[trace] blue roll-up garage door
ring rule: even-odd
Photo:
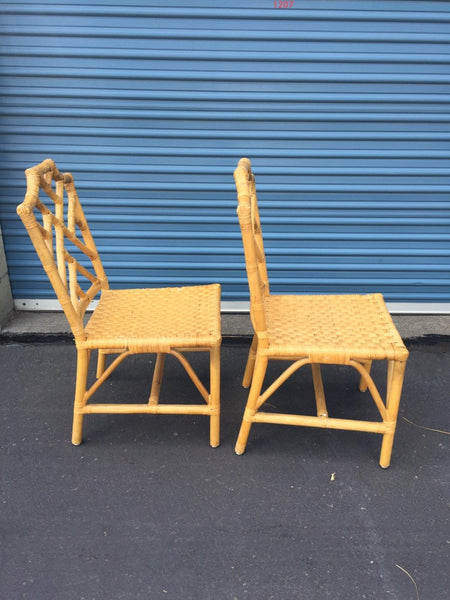
[[[337,293],[382,291],[393,309],[450,311],[450,2],[416,1],[325,0],[284,2],[265,0],[210,2],[195,0],[108,2],[93,0],[86,2],[43,2],[1,3],[1,179],[0,216],[15,303],[24,308],[48,307],[53,295],[14,210],[26,190],[23,169],[51,156],[62,170],[72,172],[113,287],[154,286],[222,282],[225,307],[235,307],[249,298],[236,213],[232,172],[240,156],[251,157],[257,179],[272,288],[276,293]]]

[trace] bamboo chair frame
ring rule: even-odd
[[[245,451],[252,423],[269,423],[369,432],[382,434],[382,444],[379,463],[386,469],[390,464],[398,411],[408,352],[401,339],[389,314],[381,294],[311,296],[291,295],[281,296],[271,295],[256,193],[255,179],[249,158],[242,158],[234,172],[238,201],[238,215],[242,236],[250,294],[250,308],[254,334],[243,378],[243,386],[250,389],[235,449],[238,455]],[[352,366],[360,375],[359,389],[370,393],[380,414],[381,421],[365,421],[329,417],[321,373],[320,364],[337,364]],[[266,412],[260,409],[267,400],[294,372],[307,364],[311,365],[317,416]],[[370,374],[373,359],[387,361],[387,389],[384,402]],[[262,391],[269,360],[288,360],[293,362],[274,382]]]
[[[210,445],[215,448],[220,442],[220,285],[216,284],[178,288],[111,290],[75,188],[73,176],[69,173],[62,174],[50,158],[26,170],[27,192],[24,200],[16,209],[26,229],[69,322],[77,350],[77,362],[72,437],[72,443],[77,446],[82,440],[83,417],[87,414],[181,414],[204,415],[210,417]],[[156,353],[156,360],[148,403],[131,404],[88,403],[92,396],[126,357],[140,353]],[[203,404],[161,404],[159,400],[165,358],[169,354],[178,359],[203,399]],[[185,356],[184,352],[208,352],[210,365],[209,392]],[[93,349],[98,351],[96,381],[88,386],[88,369]],[[89,320],[84,318],[86,310],[100,291],[101,297]],[[107,367],[106,357],[110,354],[117,355]],[[39,198],[46,197],[46,204]]]

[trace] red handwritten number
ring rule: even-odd
[[[284,9],[291,8],[292,8],[294,4],[294,0],[274,0],[274,8]]]

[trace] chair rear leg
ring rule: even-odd
[[[328,413],[326,403],[320,364],[316,363],[312,363],[311,366],[312,371],[316,402],[317,414],[318,417],[328,417]]]
[[[72,437],[72,445],[79,445],[82,440],[82,431],[84,414],[81,412],[85,405],[86,386],[90,355],[90,350],[77,350],[77,366],[76,383],[73,420]]]
[[[210,350],[210,404],[211,408],[210,425],[210,445],[217,448],[220,444],[220,345]]]
[[[268,362],[267,357],[256,356],[256,358],[251,386],[246,407],[235,448],[236,454],[240,455],[244,453],[253,420],[253,416],[255,415],[257,403],[259,398],[264,380]]]
[[[98,379],[103,374],[105,370],[106,358],[106,354],[103,350],[99,349],[98,352],[97,363],[96,378]]]
[[[386,468],[390,466],[391,457],[397,419],[404,377],[406,363],[398,361],[390,361],[388,368],[388,389],[386,401],[387,417],[385,421],[389,429],[383,436],[379,463],[382,468]]]
[[[157,356],[153,374],[151,390],[148,402],[149,405],[157,405],[159,402],[160,391],[162,382],[163,372],[166,357],[166,353],[158,353]]]
[[[366,380],[361,376],[359,385],[359,389],[362,393],[363,392],[367,391],[368,388]],[[369,375],[371,370],[372,365],[372,361],[370,360],[362,363],[362,366],[365,368]]]
[[[249,352],[245,370],[242,382],[242,386],[245,388],[249,387],[251,383],[254,370],[258,342],[256,334],[253,337],[252,343]]]

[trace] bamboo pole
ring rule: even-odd
[[[150,396],[148,402],[149,405],[157,405],[159,401],[159,398],[162,380],[164,366],[166,357],[166,353],[158,353],[155,366],[153,375],[151,391]]]
[[[248,399],[235,448],[236,454],[241,455],[245,450],[252,423],[255,416],[258,400],[264,380],[268,362],[267,356],[257,354],[253,376]]]
[[[359,389],[362,393],[363,392],[367,391],[367,383],[364,377],[361,376],[359,385]],[[362,364],[364,368],[370,376],[370,374],[372,365],[372,361],[368,361],[363,361]]]
[[[385,434],[392,426],[383,422],[376,422],[348,419],[341,419],[325,417],[321,417],[302,415],[295,415],[276,413],[257,412],[253,417],[253,421],[259,423],[268,423],[286,425],[304,426],[311,427],[331,429],[337,429],[359,431]]]
[[[149,405],[148,403],[134,404],[116,404],[103,403],[99,404],[88,404],[83,407],[82,414],[177,414],[200,415],[211,415],[212,410],[209,405],[185,404],[165,404]]]
[[[314,388],[315,392],[317,412],[317,417],[328,417],[328,413],[326,403],[320,364],[311,363],[312,372]]]
[[[220,346],[212,347],[210,354],[210,375],[211,373],[209,405],[211,413],[210,422],[210,445],[214,448],[219,446],[220,442]]]
[[[86,400],[85,394],[90,354],[90,350],[77,350],[77,365],[76,386],[74,404],[74,408],[72,434],[72,445],[78,445],[82,442],[82,438],[83,418]]]
[[[258,343],[257,335],[254,333],[251,346],[249,350],[248,357],[243,378],[242,385],[244,388],[248,388],[251,384],[254,368]]]
[[[258,399],[256,405],[257,410],[293,373],[305,365],[310,363],[310,361],[307,357],[296,361],[287,368],[285,370],[266,390]]]
[[[390,377],[389,394],[386,401],[387,406],[386,425],[389,425],[389,429],[383,437],[379,463],[382,468],[386,468],[390,466],[391,457],[400,400],[404,377],[406,362],[398,361],[392,361],[390,368]]]

